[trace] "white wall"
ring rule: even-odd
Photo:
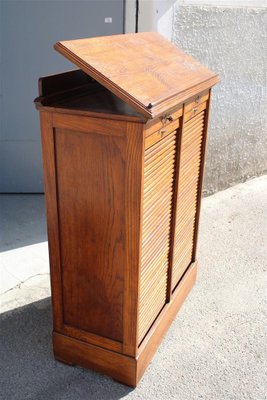
[[[201,5],[220,6],[224,6],[233,8],[238,7],[267,7],[267,0],[177,0],[139,0],[139,32],[152,31],[157,31],[170,40],[172,36],[172,26],[174,7],[174,3],[176,6],[183,5]],[[126,33],[135,32],[135,12],[136,0],[126,0],[126,21],[125,25],[126,29]]]
[[[146,1],[142,0],[140,4],[140,31],[157,31],[167,38],[184,51],[193,56],[205,65],[220,75],[221,83],[213,89],[211,114],[204,189],[206,193],[212,193],[254,176],[259,175],[267,171],[267,135],[266,112],[267,106],[266,69],[267,49],[266,45],[267,29],[267,8],[262,6],[267,2],[259,0],[238,0],[234,1],[226,0],[210,0]],[[132,16],[129,16],[129,1],[128,3],[128,20],[126,24],[127,31],[133,31]],[[134,13],[133,1],[130,6]]]
[[[171,41],[172,30],[173,6],[176,0],[139,0],[139,32],[152,31],[158,31],[167,38]],[[126,30],[126,33],[135,32],[135,0],[126,0],[126,22],[125,26]]]
[[[177,3],[180,5],[208,5],[217,6],[238,7],[242,7],[246,6],[255,7],[263,7],[267,5],[267,1],[265,0],[179,0]]]

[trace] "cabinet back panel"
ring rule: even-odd
[[[125,184],[125,137],[119,137],[77,132],[63,129],[55,129],[55,142],[58,206],[60,239],[63,302],[64,306],[63,319],[65,324],[118,341],[122,341],[123,335],[123,273],[125,245],[125,194],[124,190]]]

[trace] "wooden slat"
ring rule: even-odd
[[[203,139],[204,126],[205,122],[206,95],[200,99],[200,103],[195,112],[192,109],[192,100],[188,105],[184,118],[182,130],[181,147],[181,153],[179,167],[179,179],[177,193],[177,205],[173,256],[171,290],[174,290],[179,280],[192,260],[194,243],[194,236],[197,207],[197,198],[200,172],[201,162],[201,155]],[[194,113],[198,115],[193,117]]]
[[[142,265],[144,266],[149,264],[153,262],[150,262],[155,259],[158,251],[164,252],[163,251],[168,248],[168,244],[167,244],[169,232],[167,230],[167,233],[165,233],[155,238],[152,244],[146,246],[146,250],[142,255]]]
[[[154,289],[150,297],[143,306],[142,304],[140,310],[139,329],[139,337],[143,337],[155,319],[165,303],[166,296],[166,292],[167,272],[158,283],[154,285]]]
[[[174,171],[173,164],[174,160],[171,160],[170,163],[166,163],[159,171],[152,176],[150,180],[148,179],[145,180],[145,184],[144,193],[145,195],[149,193],[154,186],[153,187],[153,183],[155,186],[156,184],[161,185],[163,180],[165,179],[165,177],[169,176],[169,173],[171,173]],[[155,179],[152,178],[155,177]]]
[[[164,189],[164,190],[168,187],[170,187],[170,184],[167,180],[167,182],[161,179],[162,180],[157,181],[154,186],[150,186],[150,190],[144,194],[144,203],[149,199],[156,195]],[[173,175],[172,177],[172,182],[173,180]],[[173,172],[173,170],[170,171]],[[153,183],[153,182],[154,181],[150,182]]]
[[[174,143],[174,136],[172,135],[170,135],[169,139],[163,142],[157,149],[146,153],[145,158],[145,162],[151,161],[158,158],[162,153],[166,152],[169,148],[173,147]],[[146,164],[145,167],[147,166]]]
[[[160,199],[161,195],[163,198],[163,196],[171,191],[172,191],[172,187],[173,177],[172,179],[171,177],[170,182],[161,183],[163,184],[160,186],[158,186],[158,190],[153,192],[152,194],[151,192],[149,197],[148,195],[144,201],[144,209],[150,209],[150,206],[155,203],[157,199]]]
[[[190,135],[184,137],[184,140],[183,140],[181,145],[183,149],[183,151],[189,148],[191,148],[195,146],[197,141],[199,141],[200,138],[201,140],[201,136],[198,135],[200,129],[202,129],[202,127],[199,129],[198,127],[196,131],[192,131],[192,135],[188,136]]]
[[[144,156],[144,183],[142,245],[139,308],[139,318],[138,339],[140,343],[160,311],[166,302],[167,284],[167,277],[169,258],[172,203],[176,153],[176,140],[177,132],[174,131],[147,149]]]
[[[154,252],[158,249],[161,244],[163,248],[164,247],[168,246],[165,243],[167,242],[169,234],[168,230],[167,228],[165,232],[161,232],[161,236],[160,234],[156,234],[154,235],[154,239],[152,243],[148,241],[144,247],[143,249],[142,258],[143,266],[149,258],[155,254]]]
[[[145,333],[147,329],[147,325],[149,327],[155,319],[158,313],[165,303],[166,294],[167,270],[166,270],[165,274],[160,277],[157,281],[151,283],[151,287],[152,287],[156,290],[150,291],[144,295],[144,299],[141,299],[140,301],[139,332],[140,330]],[[145,303],[141,304],[143,300]],[[159,296],[156,298],[157,294]]]
[[[165,262],[164,267],[164,268],[151,269],[153,270],[153,275],[151,275],[149,281],[147,280],[145,285],[141,286],[140,303],[141,306],[144,301],[146,304],[147,299],[151,296],[151,288],[153,288],[158,281],[162,279],[163,276],[164,278],[167,272],[167,266]]]
[[[167,257],[169,248],[169,244],[168,243],[164,243],[164,246],[162,241],[161,243],[160,241],[159,246],[146,260],[142,260],[142,269],[144,269],[152,265],[153,265],[161,253],[164,254],[162,253],[166,254],[166,258]],[[166,241],[166,237],[164,240]]]
[[[154,304],[156,304],[162,300],[158,300],[164,298],[167,279],[167,267],[158,277],[153,283],[149,282],[148,288],[150,289],[149,295],[140,297],[140,317],[144,316],[144,315],[147,311],[148,307],[149,309],[153,308]],[[158,289],[160,288],[164,288],[163,292]],[[154,319],[156,316],[155,314]]]
[[[153,172],[153,181],[156,172],[159,168],[161,173],[162,172],[161,167],[164,168],[166,168],[171,162],[173,166],[173,160],[175,156],[175,147],[173,146],[169,151],[169,149],[157,160],[152,161],[150,165],[145,169],[144,178],[146,182],[148,178],[149,180],[149,174],[150,176]]]
[[[151,193],[151,196],[147,198],[144,202],[144,206],[145,212],[148,211],[149,213],[150,208],[158,199],[161,195],[162,197],[167,193],[172,192],[172,186],[171,186],[167,183],[164,185],[160,186],[158,191],[154,191],[154,193]]]
[[[161,255],[158,260],[157,263],[154,263],[153,268],[148,268],[141,271],[141,286],[140,284],[141,291],[146,288],[150,285],[146,285],[158,275],[156,274],[161,274],[165,271],[166,271],[168,267],[168,263],[164,255]]]
[[[200,113],[196,118],[198,118],[198,121],[194,121],[194,119],[193,119],[185,124],[184,123],[183,140],[187,137],[194,131],[198,130],[200,128],[204,125],[204,113]],[[194,123],[191,122],[193,121]]]
[[[193,126],[197,124],[202,120],[205,113],[204,111],[202,112],[201,112],[194,117],[195,118],[188,121],[183,121],[183,132],[184,134],[184,130],[188,129],[188,128]]]
[[[207,103],[207,108],[205,114],[205,125],[203,129],[203,140],[201,152],[201,165],[199,175],[198,191],[197,196],[197,202],[196,221],[194,233],[194,242],[192,260],[194,261],[196,258],[197,244],[198,238],[199,220],[201,205],[202,192],[205,164],[205,157],[207,140],[207,136],[209,120],[210,108],[211,90],[209,90],[209,99]]]
[[[167,229],[168,225],[170,223],[171,218],[168,212],[167,214],[163,216],[163,218],[159,220],[155,223],[153,224],[153,228],[148,230],[147,232],[143,231],[142,244],[144,247],[150,239],[151,237],[152,239],[154,235],[157,235],[160,230],[163,230]]]
[[[148,232],[153,232],[153,226],[157,226],[158,223],[165,218],[169,218],[171,213],[171,203],[170,206],[168,208],[159,210],[159,212],[155,218],[153,219],[147,220],[146,224],[143,224],[143,233],[144,237]]]
[[[159,208],[168,206],[170,201],[171,201],[172,195],[172,190],[171,190],[161,198],[158,198],[149,209],[145,209],[143,215],[143,219],[144,223],[148,218],[151,218],[153,214],[151,213],[156,213]]]
[[[173,321],[178,310],[181,306],[186,297],[194,284],[196,278],[197,266],[197,262],[191,264],[188,270],[182,279],[179,285],[175,291],[174,290],[172,301],[166,304],[164,308],[157,319],[154,323],[139,348],[139,351],[137,367],[137,380],[140,379],[145,369],[148,365],[152,358],[160,342],[166,333],[170,325]],[[148,347],[148,343],[150,344]]]

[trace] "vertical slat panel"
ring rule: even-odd
[[[199,220],[201,204],[204,175],[205,165],[206,150],[207,140],[209,121],[210,110],[211,98],[211,88],[209,91],[209,99],[207,104],[207,108],[205,114],[203,138],[202,147],[201,162],[199,176],[199,181],[197,197],[197,205],[196,220],[194,236],[193,255],[192,259],[195,261],[197,248],[198,236]]]
[[[168,277],[170,242],[171,217],[172,209],[175,166],[176,141],[177,131],[173,131],[168,135],[145,151],[144,160],[144,187],[143,210],[143,227],[140,284],[139,315],[138,342],[141,342],[159,313],[166,303]]]
[[[203,160],[203,146],[205,138],[205,130],[206,110],[203,110],[194,117],[183,123],[181,136],[178,180],[177,191],[177,199],[175,225],[175,235],[173,243],[172,271],[171,290],[173,291],[187,268],[193,260],[193,254],[195,237],[196,221],[198,218],[197,212],[198,208],[200,183],[202,176],[201,172]]]

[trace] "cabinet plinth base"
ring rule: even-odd
[[[92,369],[110,376],[116,380],[131,387],[136,387],[145,370],[155,353],[159,345],[185,299],[195,283],[197,270],[197,262],[194,262],[188,269],[174,293],[171,302],[167,304],[141,344],[137,357],[135,358],[119,353],[115,352],[93,345],[84,342],[54,331],[53,334],[53,341],[54,355],[57,360],[72,365],[79,365],[86,368]]]

